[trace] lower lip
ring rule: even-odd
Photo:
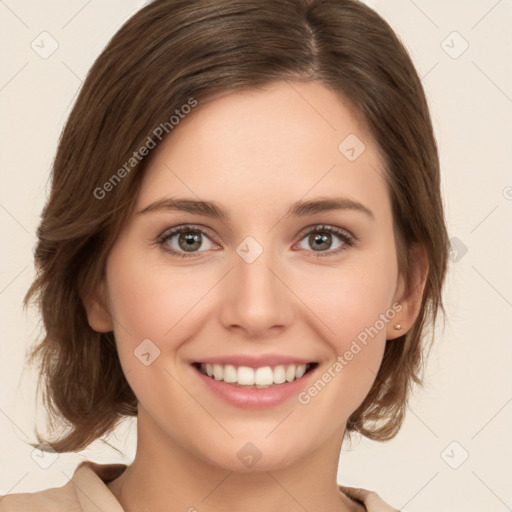
[[[261,408],[266,408],[279,405],[300,392],[307,384],[312,374],[315,373],[315,367],[299,379],[281,384],[277,384],[267,388],[248,388],[230,384],[220,380],[216,380],[200,372],[198,368],[194,367],[196,373],[211,391],[228,403],[236,407],[256,409]]]

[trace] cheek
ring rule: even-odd
[[[120,327],[118,331],[124,341],[128,338],[134,343],[139,343],[148,337],[161,346],[164,339],[166,345],[180,334],[194,316],[195,310],[200,308],[194,307],[211,287],[207,276],[199,277],[194,270],[187,268],[171,271],[168,266],[150,264],[133,254],[129,259],[120,251],[112,254],[107,270],[111,310]]]
[[[386,343],[386,332],[388,324],[396,322],[397,308],[392,305],[396,282],[396,269],[392,258],[381,254],[381,258],[371,259],[364,261],[362,257],[356,264],[349,265],[327,272],[323,268],[321,278],[318,272],[302,279],[297,295],[307,297],[307,305],[315,314],[309,316],[329,347],[330,360],[326,363],[316,382],[303,398],[305,403],[321,393],[324,397],[319,401],[315,399],[318,407],[334,407],[340,411],[354,411],[361,403],[369,391],[380,367]]]
[[[218,280],[218,268],[197,266],[170,269],[166,264],[149,264],[129,251],[120,249],[112,253],[107,265],[110,310],[118,326],[119,334],[132,345],[148,338],[167,345],[175,339],[186,338],[195,318],[204,317],[204,307],[210,308],[215,305],[206,297]],[[298,323],[308,322],[340,355],[349,349],[352,340],[356,338],[364,342],[365,335],[371,339],[385,337],[382,321],[378,322],[390,307],[396,276],[392,258],[380,254],[355,256],[336,266],[308,265],[307,268],[293,268],[284,272],[287,284],[302,301],[302,306],[290,296],[290,303],[294,302],[299,309],[296,319]],[[236,297],[219,297],[219,300],[236,300]],[[375,335],[375,326],[380,333]]]
[[[289,295],[289,291],[284,291],[283,300],[289,300],[287,306],[295,308],[294,325],[287,326],[292,330],[296,328],[308,330],[330,360],[329,372],[335,384],[329,388],[343,391],[342,397],[331,397],[335,401],[349,402],[355,408],[370,388],[381,361],[385,344],[386,324],[382,319],[390,307],[396,281],[396,267],[389,250],[356,254],[334,266],[307,263],[307,267],[291,266],[283,270],[283,277],[300,301]],[[134,352],[143,340],[150,339],[166,357],[156,361],[156,368],[175,357],[180,344],[185,343],[201,330],[215,308],[223,306],[221,301],[237,300],[235,295],[217,295],[218,289],[208,298],[223,272],[217,268],[198,265],[171,268],[163,262],[154,263],[121,245],[112,252],[107,265],[110,309],[116,323],[116,338],[120,357],[126,374],[135,367],[140,372],[140,363],[134,358]]]
[[[332,346],[340,353],[348,348],[352,339],[358,338],[364,341],[365,334],[371,338],[385,338],[387,324],[395,315],[392,303],[396,282],[396,274],[392,262],[387,263],[381,260],[381,265],[369,265],[362,261],[338,268],[318,269],[314,272],[302,273],[295,286],[298,296],[307,298],[305,302],[314,314],[312,318],[316,319],[317,324],[325,326],[322,330]]]
[[[157,415],[162,409],[162,400],[169,404],[182,404],[187,401],[180,387],[175,385],[170,375],[174,373],[173,359],[177,357],[178,347],[192,336],[191,326],[197,330],[201,324],[196,315],[200,310],[201,299],[212,285],[208,283],[208,276],[197,277],[191,268],[171,271],[169,266],[155,265],[128,248],[120,246],[112,252],[107,265],[107,279],[110,310],[115,320],[115,337],[120,361],[127,380],[139,399]],[[165,414],[173,415],[174,410],[170,406]],[[150,354],[145,360],[143,354]]]

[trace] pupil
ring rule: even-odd
[[[320,248],[328,249],[330,247],[331,243],[330,238],[330,234],[321,234],[317,233],[311,236],[313,236],[313,244],[318,242],[322,244],[327,244]]]
[[[199,234],[193,234],[188,233],[180,235],[179,240],[180,246],[185,250],[191,252],[191,251],[199,248],[201,243]],[[312,245],[319,244],[321,249],[327,249],[331,246],[330,234],[324,234],[316,233],[312,235]],[[184,242],[184,247],[182,246],[182,242]]]
[[[193,234],[187,233],[185,234],[181,234],[179,238],[179,243],[181,247],[185,250],[190,252],[195,249],[199,248],[201,244],[200,239],[200,234]],[[196,243],[196,247],[192,246]],[[181,243],[184,242],[184,245]]]

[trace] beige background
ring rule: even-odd
[[[448,317],[444,333],[440,328],[427,370],[427,386],[412,399],[405,425],[395,440],[381,444],[362,440],[342,453],[338,482],[377,490],[389,503],[409,511],[512,511],[511,437],[512,417],[512,229],[512,41],[509,30],[512,25],[512,1],[476,0],[468,2],[437,0],[377,0],[368,3],[387,19],[410,50],[427,92],[441,153],[444,198],[450,236],[459,240],[452,245],[468,250],[453,252],[445,295]],[[135,446],[135,420],[128,420],[111,440],[127,453],[121,459],[112,449],[97,443],[82,453],[61,455],[45,470],[31,458],[32,448],[24,443],[33,440],[35,386],[33,372],[23,369],[25,350],[37,334],[36,317],[22,312],[21,300],[33,277],[32,252],[39,213],[44,203],[47,178],[59,135],[76,94],[91,64],[117,29],[144,2],[135,0],[0,0],[0,32],[3,65],[0,70],[0,99],[2,129],[0,159],[0,226],[2,239],[0,265],[0,322],[1,336],[0,381],[0,495],[10,492],[28,492],[65,484],[79,460],[85,457],[101,462],[131,462]],[[44,59],[30,45],[42,52],[57,44],[56,52]]]

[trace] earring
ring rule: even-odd
[[[398,323],[399,324],[395,324],[395,329],[400,330],[402,329],[402,325]]]

